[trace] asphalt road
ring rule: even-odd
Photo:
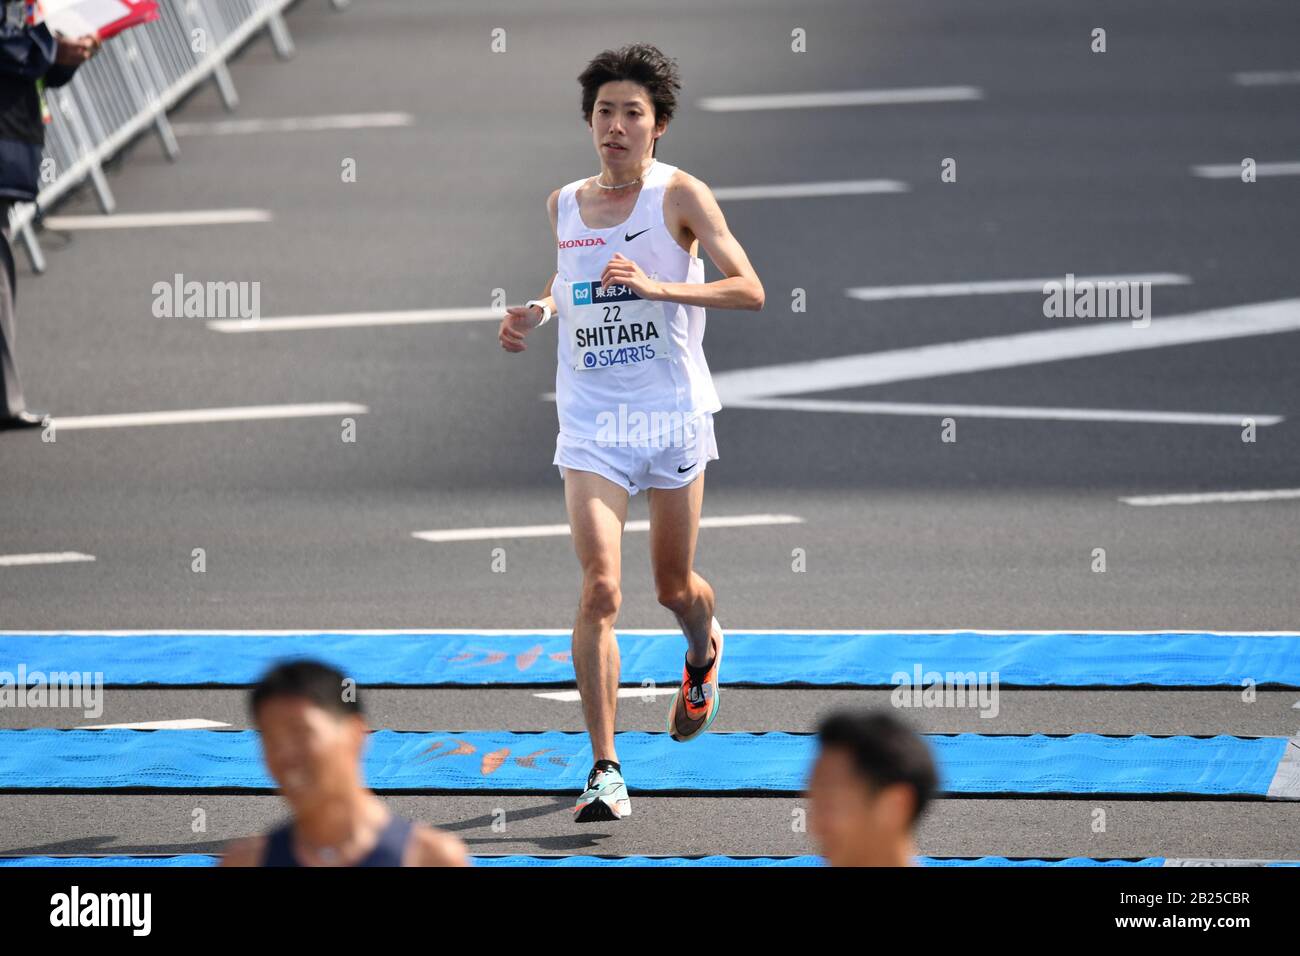
[[[1014,336],[1097,320],[1045,318],[1039,293],[855,300],[845,289],[1046,277],[1177,273],[1189,282],[1152,287],[1153,319],[1300,298],[1291,260],[1300,238],[1300,178],[1210,179],[1192,174],[1195,165],[1300,160],[1300,85],[1240,86],[1237,71],[1296,68],[1297,23],[1290,3],[909,3],[669,2],[648,6],[581,0],[535,4],[370,0],[340,14],[307,0],[288,16],[298,55],[286,64],[261,36],[232,64],[242,119],[399,111],[412,119],[399,127],[224,135],[191,128],[175,165],[144,137],[109,172],[121,213],[243,207],[269,210],[269,223],[96,231],[44,229],[49,272],[35,277],[20,260],[17,351],[30,406],[64,416],[307,402],[358,402],[356,443],[340,441],[340,416],[159,426],[0,434],[0,554],[81,551],[95,561],[0,568],[0,629],[567,627],[581,582],[567,537],[427,543],[413,531],[563,523],[562,485],[554,467],[553,324],[520,356],[501,351],[490,320],[223,335],[196,318],[155,318],[153,284],[172,280],[259,282],[263,317],[492,306],[495,289],[513,303],[538,295],[554,268],[544,201],[551,189],[598,170],[573,79],[594,52],[638,38],[654,41],[682,63],[684,95],[658,156],[719,187],[891,178],[908,185],[901,193],[723,201],[723,210],[768,290],[763,313],[710,312],[706,350],[714,373],[988,338],[986,354],[1015,355]],[[708,468],[705,515],[794,514],[797,524],[704,530],[697,557],[727,628],[1297,629],[1300,500],[1134,507],[1124,496],[1300,487],[1298,333],[1290,331],[830,389],[809,380],[799,398],[1031,409],[1030,418],[956,414],[957,441],[941,441],[941,413],[889,414],[728,407],[716,416],[720,458]],[[1090,800],[942,800],[921,830],[921,852],[939,855],[1300,857],[1297,806],[1223,801],[1106,803],[1117,825],[1091,833]],[[392,797],[394,808],[459,831],[477,852],[804,853],[788,799],[641,798],[628,824],[577,829],[545,797]],[[0,800],[1,853],[205,852],[278,816],[274,797],[40,796]],[[1294,735],[1296,692],[1267,692],[1248,707],[1236,692],[1021,692],[1012,692],[994,731]],[[384,691],[375,726],[580,730],[578,706],[492,691]],[[971,101],[731,112],[701,109],[704,96],[952,86],[979,90]],[[810,730],[825,711],[878,692],[735,690],[723,730]],[[241,700],[229,691],[112,691],[109,719],[242,718]],[[1240,425],[1045,419],[1044,407],[1282,416],[1243,443]],[[626,536],[622,627],[671,627],[653,593],[644,534]],[[191,125],[229,118],[209,85],[172,116]],[[984,730],[971,714],[926,712],[922,730]],[[54,213],[94,214],[94,198],[83,189]],[[201,798],[213,826],[192,834],[189,813]],[[628,702],[619,729],[643,728],[637,702]],[[957,182],[940,182],[941,160],[957,159]],[[491,572],[492,548],[505,547],[507,573]],[[807,30],[807,53],[790,51],[792,29]],[[1096,26],[1107,29],[1107,52],[1088,49]],[[491,830],[495,806],[507,807],[508,831]],[[792,549],[805,549],[807,572],[791,572]],[[490,51],[496,27],[506,30],[506,52]],[[194,548],[205,549],[206,572],[191,571]],[[52,712],[44,726],[77,726]]]

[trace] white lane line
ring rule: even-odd
[[[707,97],[698,102],[702,110],[719,112],[875,105],[890,105],[981,100],[984,93],[978,88],[970,86],[951,86],[947,87],[933,87],[788,93]]]
[[[1219,179],[1239,179],[1244,169],[1240,163],[1234,164],[1222,164],[1200,165],[1192,167],[1193,174],[1204,178]],[[1255,172],[1256,177],[1271,176],[1300,175],[1300,161],[1285,161],[1256,163]]]
[[[198,718],[148,721],[112,724],[90,725],[83,726],[76,729],[122,729],[145,730],[183,730],[206,729],[232,726],[228,723]]]
[[[1275,71],[1256,71],[1238,72],[1233,75],[1233,80],[1236,84],[1244,86],[1266,86],[1300,84],[1300,70]]]
[[[63,552],[33,553],[0,555],[0,566],[17,566],[95,561],[95,556],[78,552],[67,551]]]
[[[1153,319],[1148,327],[1135,328],[1129,319],[868,353],[714,373],[713,380],[724,402],[844,389],[1141,350],[1300,330],[1300,299],[1288,299]]]
[[[368,413],[368,406],[347,402],[294,404],[203,408],[148,412],[59,417],[52,418],[51,422],[56,431],[103,428],[204,423],[360,414]]]
[[[1252,502],[1293,499],[1300,498],[1300,489],[1268,489],[1204,493],[1189,493],[1125,497],[1118,499],[1123,503],[1141,506],[1151,506],[1214,503]]]
[[[1289,740],[1267,792],[1267,800],[1300,800],[1300,733]]]
[[[879,301],[897,299],[1021,293],[1045,293],[1044,286],[1051,282],[1060,283],[1064,280],[1060,275],[1046,278],[997,280],[919,285],[860,287],[845,289],[846,296],[863,301]],[[1183,285],[1191,283],[1191,278],[1185,275],[1166,273],[1147,274],[1076,276],[1074,280],[1076,286],[1080,283],[1120,282],[1135,283],[1147,282],[1153,285]]]
[[[43,221],[48,228],[65,231],[92,230],[253,223],[271,222],[272,216],[269,210],[250,208],[234,208],[147,213],[115,213],[107,215],[65,216],[46,216]]]
[[[414,122],[411,114],[403,112],[375,112],[371,113],[340,114],[299,117],[234,119],[205,122],[200,121],[172,123],[173,132],[179,136],[198,135],[248,134],[268,132],[293,132],[398,127],[410,126]]]
[[[1258,426],[1275,425],[1284,419],[1279,415],[1263,415],[1103,409],[927,403],[883,402],[784,398],[729,400],[728,407],[780,410],[936,417],[965,417],[1032,420],[1089,421],[1174,424],[1242,426],[1243,420],[1249,418]]]
[[[206,323],[208,329],[226,333],[292,331],[316,329],[475,321],[499,321],[506,315],[503,309],[465,307],[398,311],[342,313],[247,319],[212,320]]]
[[[570,535],[570,525],[561,524],[432,530],[413,532],[412,537],[435,543],[457,542],[509,538],[564,536]],[[746,515],[702,517],[698,525],[702,528],[747,527],[802,523],[804,519],[793,515],[771,514],[752,514]],[[624,532],[647,532],[651,526],[648,519],[628,520],[624,527]]]
[[[678,689],[674,687],[620,687],[617,692],[617,697],[623,699],[653,696],[663,696],[675,694]],[[563,691],[536,693],[532,695],[537,698],[565,702],[577,702],[581,699],[579,690],[567,690]]]
[[[373,635],[439,635],[507,637],[570,636],[573,628],[474,628],[418,627],[399,629],[322,629],[302,627],[288,630],[268,629],[229,629],[67,630],[0,630],[0,636],[89,636],[128,637],[155,636],[213,636],[300,637],[304,635],[368,636]],[[922,635],[946,635],[957,634],[1042,636],[1105,635],[1132,636],[1189,635],[1270,637],[1300,638],[1300,631],[1210,630],[1165,629],[1157,630],[1072,629],[1068,630],[1008,630],[967,627],[958,629],[884,629],[784,628],[770,629],[742,628],[728,625],[727,632],[762,635]],[[680,629],[640,629],[616,627],[617,634],[649,636],[682,635]]]
[[[883,179],[869,180],[835,181],[762,185],[717,188],[712,191],[718,201],[781,198],[800,198],[882,193],[899,193],[908,191],[908,185],[900,181]]]

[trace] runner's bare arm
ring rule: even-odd
[[[498,340],[505,351],[517,353],[526,350],[525,337],[541,322],[542,310],[535,307],[513,306],[507,308],[506,314],[499,327]],[[548,197],[547,206],[552,226],[553,234],[557,234],[558,206],[558,198],[560,190],[556,190]],[[552,317],[559,311],[552,295],[553,285],[559,273],[555,273],[538,300],[550,306]]]
[[[558,242],[558,200],[561,190],[557,189],[550,194],[547,200],[547,210],[551,222],[553,234]],[[552,295],[554,280],[559,277],[557,272],[548,283],[539,301],[545,302],[551,309],[553,316],[558,312],[557,305]]]
[[[731,233],[715,198],[706,184],[682,171],[677,171],[668,187],[667,199],[677,219],[691,230],[708,256],[725,278],[705,283],[659,283],[663,293],[655,297],[662,300],[713,308],[761,311],[765,297],[764,289],[743,248]]]

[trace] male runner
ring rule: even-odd
[[[315,661],[295,661],[272,668],[251,691],[252,719],[260,732],[265,763],[291,810],[291,820],[268,836],[244,838],[229,845],[221,866],[295,867],[300,866],[470,866],[464,843],[455,836],[394,815],[363,783],[361,756],[368,730],[358,700],[344,698],[344,674]]]
[[[836,713],[825,720],[819,728],[820,751],[812,772],[809,789],[809,829],[824,856],[832,866],[913,866],[917,848],[913,834],[917,821],[938,789],[937,773],[927,743],[888,711]]]
[[[599,175],[574,181],[550,194],[547,205],[558,248],[556,273],[540,299],[507,310],[498,339],[507,352],[523,352],[527,335],[555,314],[559,317],[556,390],[559,431],[554,461],[565,483],[566,506],[583,582],[573,633],[572,657],[595,762],[575,809],[576,822],[621,819],[632,811],[614,742],[620,656],[613,629],[621,601],[621,537],[630,495],[648,489],[651,557],[658,601],[674,614],[688,641],[683,676],[668,713],[667,728],[674,740],[689,741],[706,731],[716,717],[723,634],[714,616],[715,592],[693,568],[706,462],[718,458],[712,415],[721,408],[702,349],[706,308],[759,310],[764,303],[764,288],[706,185],[678,168],[655,160],[655,149],[674,112],[680,81],[675,63],[649,44],[636,44],[598,54],[580,75],[583,113],[601,166]],[[696,248],[702,247],[725,278],[708,283]]]

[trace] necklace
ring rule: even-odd
[[[644,178],[646,171],[642,171],[642,173],[635,179],[626,183],[615,185],[607,185],[600,182],[600,176],[595,177],[595,184],[601,188],[608,190],[612,190],[625,188],[634,184],[640,181]],[[656,160],[652,160],[652,165]]]

